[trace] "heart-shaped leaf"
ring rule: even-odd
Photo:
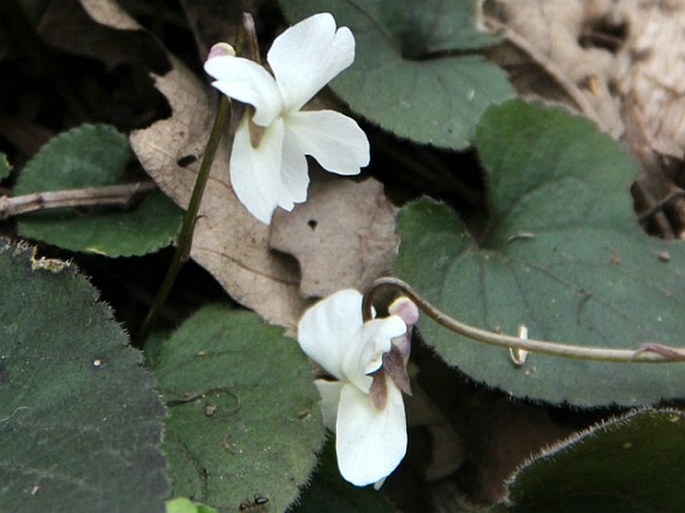
[[[534,458],[517,471],[509,485],[509,500],[512,504],[508,511],[512,513],[542,513],[553,512],[574,513],[642,512],[681,513],[685,500],[685,418],[682,412],[645,410],[607,421],[589,429]]]
[[[513,91],[503,71],[477,55],[463,53],[495,42],[492,37],[475,29],[476,2],[465,0],[446,2],[435,0],[417,2],[413,0],[367,0],[360,2],[349,0],[280,0],[284,11],[292,23],[319,12],[332,12],[339,26],[349,26],[356,38],[356,55],[354,64],[331,84],[332,89],[357,113],[401,137],[446,148],[460,149],[468,146],[478,119],[490,104],[503,101],[513,96]]]
[[[164,511],[163,499],[169,489],[164,473],[166,464],[160,452],[163,408],[154,390],[152,376],[141,367],[141,354],[127,346],[127,338],[106,306],[97,302],[97,293],[84,277],[78,275],[71,264],[55,260],[36,259],[29,248],[0,241],[0,281],[4,284],[0,303],[0,481],[0,510],[10,512],[106,512],[119,511],[147,513]]]
[[[316,461],[315,454],[323,444],[324,432],[318,404],[319,400],[306,359],[295,342],[284,337],[280,328],[267,325],[254,313],[230,310],[221,304],[202,309],[187,321],[164,343],[155,359],[155,372],[162,392],[169,406],[169,416],[166,423],[164,449],[168,457],[174,494],[188,497],[224,511],[237,511],[242,503],[246,508],[257,499],[267,500],[270,511],[282,511],[297,498],[299,486],[306,482]]]
[[[618,144],[597,130],[590,122],[559,109],[515,101],[488,110],[477,131],[476,147],[487,174],[491,216],[489,229],[481,241],[476,241],[447,207],[429,200],[422,200],[401,210],[398,231],[402,239],[395,272],[451,316],[481,328],[515,334],[519,325],[527,325],[530,338],[564,342],[581,345],[636,349],[645,341],[682,346],[685,329],[685,256],[682,243],[669,243],[648,237],[640,229],[632,212],[628,187],[637,169]],[[644,404],[685,395],[685,363],[627,364],[584,361],[531,353],[523,366],[516,366],[505,349],[487,346],[459,337],[424,318],[421,323],[422,333],[444,359],[474,378],[518,396],[588,406],[614,403],[625,405]]]
[[[31,214],[23,217],[17,225],[20,235],[74,251],[97,253],[115,257],[122,256],[140,255],[156,251],[172,242],[180,227],[183,212],[160,191],[155,190],[146,197],[135,208],[127,210],[113,209],[92,209],[86,214],[69,209]],[[48,142],[21,171],[14,189],[15,196],[37,192],[112,185],[120,183],[125,179],[126,169],[131,156],[127,138],[112,127],[104,125],[83,125],[55,137]]]

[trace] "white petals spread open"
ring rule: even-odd
[[[380,370],[384,354],[391,350],[392,340],[405,334],[409,328],[397,314],[363,323],[361,313],[362,294],[352,289],[337,292],[307,310],[300,321],[298,328],[298,340],[304,352],[323,367],[336,381],[316,380],[321,396],[325,424],[336,431],[336,450],[340,472],[346,480],[357,486],[363,486],[381,481],[393,471],[405,455],[407,440],[405,412],[401,392],[392,379],[382,373],[375,375],[377,379],[385,379],[387,391],[387,400],[382,408],[375,406],[369,394],[373,378],[367,374]]]
[[[343,175],[355,175],[369,163],[369,145],[367,137],[354,120],[335,111],[299,111],[324,85],[353,63],[355,43],[353,35],[346,27],[336,28],[335,20],[330,13],[322,13],[310,17],[289,28],[276,38],[266,57],[274,76],[263,67],[248,59],[227,55],[209,56],[204,70],[216,80],[211,84],[226,95],[253,107],[253,112],[248,112],[236,131],[230,162],[231,181],[237,197],[256,218],[268,224],[276,207],[291,210],[295,203],[305,202],[309,180],[305,155],[313,156],[327,171]],[[250,123],[263,128],[262,138],[257,141],[250,138]]]

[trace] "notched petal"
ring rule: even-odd
[[[354,62],[355,42],[352,33],[345,27],[336,30],[336,22],[330,13],[320,13],[305,19],[289,28],[276,38],[267,55],[267,60],[275,76],[283,97],[286,111],[297,111],[331,80]]]

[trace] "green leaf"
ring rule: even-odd
[[[476,123],[488,105],[510,99],[514,94],[504,72],[478,55],[466,55],[462,52],[493,43],[493,38],[476,30],[474,20],[476,3],[470,0],[445,1],[433,0],[418,2],[411,0],[367,0],[360,2],[349,0],[280,0],[286,15],[293,23],[319,12],[331,12],[339,26],[348,26],[356,38],[356,55],[354,64],[331,83],[332,90],[356,112],[401,137],[446,148],[461,149],[469,145]]]
[[[97,292],[70,264],[55,260],[36,259],[29,248],[0,241],[0,282],[4,283],[0,305],[0,472],[0,510],[22,512],[163,512],[168,486],[164,473],[166,463],[160,452],[162,405],[154,390],[152,376],[141,367],[141,353],[127,346],[127,337],[113,319],[108,306],[97,302]]]
[[[618,144],[597,130],[592,123],[558,109],[515,101],[488,110],[479,127],[475,144],[487,173],[491,215],[490,228],[479,243],[447,207],[426,199],[404,208],[399,217],[400,248],[395,272],[448,314],[468,324],[516,335],[519,324],[527,325],[530,338],[584,345],[632,349],[647,341],[680,345],[685,327],[685,256],[682,243],[669,243],[646,236],[634,220],[628,187],[637,170]],[[685,366],[681,363],[659,364],[626,364],[582,361],[531,353],[523,367],[514,366],[506,349],[488,346],[455,335],[423,317],[420,330],[446,362],[459,368],[475,379],[521,397],[586,406],[609,404],[636,405],[685,396]],[[661,254],[666,251],[671,255],[667,263]]]
[[[96,253],[114,257],[147,254],[170,244],[179,230],[182,218],[182,211],[160,191],[156,190],[149,194],[134,208],[127,210],[108,208],[94,208],[85,213],[69,209],[31,214],[22,217],[18,224],[18,231],[21,236],[38,240],[74,251]],[[52,138],[20,172],[14,191],[15,196],[36,192],[113,185],[125,181],[126,167],[131,157],[127,138],[108,125],[83,125]]]
[[[7,158],[6,154],[0,152],[0,180],[3,180],[9,177],[11,172],[12,168]]]
[[[532,459],[516,472],[509,486],[509,500],[513,503],[510,513],[541,513],[553,512],[576,513],[643,512],[682,513],[685,498],[685,418],[682,412],[643,410],[598,425]]]
[[[166,513],[216,513],[216,510],[205,505],[194,503],[186,498],[180,497],[166,501]]]
[[[181,326],[164,345],[156,359],[155,373],[161,390],[169,406],[169,416],[166,423],[164,449],[168,456],[174,493],[217,507],[221,511],[236,511],[242,503],[248,503],[258,496],[268,499],[269,511],[282,511],[298,497],[298,489],[307,479],[316,461],[315,454],[323,444],[324,432],[318,402],[319,398],[306,359],[295,341],[282,337],[282,329],[264,324],[254,313],[231,310],[221,304],[202,309]]]
[[[334,439],[330,438],[325,445],[320,457],[319,465],[311,483],[302,493],[297,505],[291,513],[319,513],[324,511],[328,513],[390,513],[394,511],[380,493],[369,486],[362,488],[354,486],[344,480],[340,474],[336,459]]]

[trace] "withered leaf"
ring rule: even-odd
[[[297,291],[297,272],[288,260],[269,250],[269,226],[260,223],[247,212],[234,195],[228,178],[229,144],[222,141],[216,155],[200,209],[190,256],[212,274],[235,300],[257,312],[268,321],[293,329],[303,307]],[[131,145],[143,166],[164,192],[183,208],[187,207],[214,116],[215,98],[211,90],[180,62],[172,58],[173,70],[163,76],[154,76],[156,87],[168,99],[173,114],[170,118],[158,121],[145,129],[133,131],[130,136]]]
[[[358,182],[343,179],[321,171],[316,172],[312,169],[312,179],[307,202],[299,205],[291,212],[276,211],[272,223],[271,246],[280,251],[292,254],[300,263],[302,277],[300,292],[305,298],[325,296],[343,288],[351,287],[363,290],[376,278],[390,270],[397,242],[394,231],[397,208],[393,206],[384,194],[382,184],[371,178]]]
[[[165,49],[155,36],[146,31],[115,2],[111,0],[54,0],[49,3],[38,28],[39,35],[51,45],[64,51],[93,58],[102,61],[110,69],[122,64],[137,62],[158,73],[165,73],[169,68],[169,62]]]

